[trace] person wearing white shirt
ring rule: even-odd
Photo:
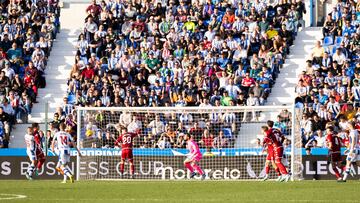
[[[315,138],[317,142],[317,147],[321,148],[325,148],[326,146],[326,138],[323,134],[321,130],[318,130],[317,132],[317,136]]]
[[[247,100],[247,106],[258,106],[260,105],[259,100],[257,97],[255,97],[253,92],[250,92],[249,94],[249,98]],[[255,110],[255,109],[250,110],[252,111],[252,121],[256,121],[257,120],[257,116]],[[244,114],[243,122],[246,122],[247,121],[247,117],[248,113],[249,112],[245,111]]]
[[[334,53],[332,57],[333,59],[333,61],[337,61],[338,65],[342,66],[346,60],[346,56],[342,53],[340,48],[337,48],[335,53]]]
[[[354,106],[358,107],[359,105],[360,107],[360,88],[358,80],[354,80],[354,85],[351,89],[352,96],[351,94],[350,100],[353,99],[354,99]]]
[[[120,116],[119,120],[119,124],[124,127],[126,127],[130,124],[132,119],[132,115],[131,114],[127,112],[123,112]]]
[[[245,22],[237,16],[235,18],[235,22],[233,23],[232,30],[236,32],[234,33],[239,33],[244,30],[245,26]]]
[[[3,111],[11,116],[14,116],[15,114],[15,112],[13,108],[9,103],[7,98],[5,98],[3,104],[1,106],[3,109]]]
[[[149,127],[151,128],[152,136],[156,136],[161,134],[161,133],[165,132],[165,126],[163,122],[161,121],[159,116],[157,114],[155,117],[155,120],[151,121],[148,126]]]
[[[308,92],[308,88],[304,86],[303,82],[301,79],[295,89],[295,91],[299,97],[306,97]]]
[[[337,83],[337,80],[333,75],[331,71],[329,71],[327,77],[326,76],[324,82],[326,83],[331,87],[335,87]]]
[[[231,129],[231,130],[233,133],[236,132],[236,115],[232,112],[226,111],[222,116],[222,118],[221,119],[224,125],[224,127],[232,128]]]
[[[209,102],[209,99],[208,98],[204,98],[203,101],[203,102],[198,106],[203,108],[207,107],[211,107],[212,106]]]
[[[5,67],[3,68],[5,69],[1,70],[5,72],[5,76],[7,76],[10,80],[11,82],[14,76],[15,76],[15,72],[10,66],[10,65],[9,61],[5,61],[4,64]]]
[[[232,51],[237,49],[238,45],[238,44],[235,40],[232,35],[229,35],[227,39],[226,38],[226,43],[227,45]]]
[[[231,77],[229,80],[229,83],[226,87],[225,85],[225,90],[230,94],[228,95],[234,99],[236,99],[239,93],[240,95],[241,91],[239,87],[235,85],[234,86],[234,81]]]
[[[215,35],[215,39],[212,40],[212,49],[213,51],[218,50],[220,50],[222,47],[223,40],[221,39],[219,35]]]
[[[339,114],[340,110],[340,106],[338,102],[336,102],[334,97],[331,96],[329,100],[329,101],[326,106],[327,106],[327,111],[331,113],[334,116],[332,117],[336,117]]]
[[[171,146],[170,142],[169,142],[167,137],[165,136],[161,136],[158,142],[157,143],[157,144],[160,150],[161,149],[171,148]]]
[[[213,41],[215,37],[215,33],[212,29],[211,26],[208,26],[208,31],[205,32],[204,37],[205,37],[209,40],[207,41]]]
[[[341,115],[340,117],[339,115],[340,120],[339,123],[339,127],[341,130],[342,131],[346,130],[348,125],[348,121],[347,121],[345,116]]]
[[[142,126],[142,122],[137,119],[137,116],[133,116],[133,120],[132,121],[127,127],[128,132],[136,133],[137,131],[141,130]]]
[[[312,129],[313,123],[312,125],[311,117],[310,117],[305,114],[304,113],[303,118],[300,122],[300,126],[305,136],[308,137],[313,133]]]

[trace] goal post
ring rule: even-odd
[[[275,121],[275,127],[279,128],[286,138],[284,147],[285,157],[282,161],[292,176],[292,180],[301,179],[302,174],[301,139],[300,131],[295,129],[298,125],[297,112],[293,106],[287,106],[215,107],[133,107],[129,108],[123,107],[77,107],[77,145],[83,156],[77,156],[76,169],[77,180],[95,180],[120,179],[119,165],[121,158],[121,149],[113,144],[119,135],[119,128],[126,128],[128,132],[137,132],[137,136],[134,140],[133,150],[135,170],[135,179],[186,179],[191,175],[182,164],[188,152],[183,137],[184,133],[190,133],[199,146],[203,157],[199,163],[207,175],[207,179],[254,180],[263,178],[265,174],[265,168],[266,152],[262,149],[261,144],[263,137],[261,133],[261,126],[266,125],[267,120]],[[129,178],[129,167],[126,162],[123,179]],[[271,168],[270,177],[275,178],[275,172]]]

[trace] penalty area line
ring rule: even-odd
[[[19,199],[23,199],[28,197],[26,195],[14,194],[10,194],[0,193],[0,201],[3,200],[8,200]]]

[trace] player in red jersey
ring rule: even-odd
[[[271,145],[266,145],[265,147],[264,145],[264,150],[266,147],[267,153],[265,165],[265,177],[261,180],[264,181],[265,181],[269,179],[270,165],[271,164],[275,171],[278,176],[278,180],[279,179],[281,178],[281,174],[279,170],[279,169],[275,163],[274,157],[274,153],[273,146]]]
[[[133,153],[132,149],[133,147],[133,139],[139,135],[136,133],[131,133],[126,131],[126,128],[122,128],[121,130],[121,134],[118,138],[115,143],[115,147],[116,146],[120,145],[122,150],[121,153],[120,172],[121,179],[123,177],[124,169],[124,165],[126,160],[128,160],[130,167],[130,178],[134,178],[134,172]]]
[[[342,161],[340,152],[341,146],[341,140],[336,134],[334,131],[334,130],[333,126],[328,126],[326,129],[327,134],[326,136],[327,146],[329,150],[329,154],[331,161],[332,168],[335,173],[337,180],[341,180],[342,178],[337,168],[337,167],[342,168],[341,164],[341,160]]]
[[[273,127],[273,121],[268,121],[267,124],[269,126],[263,126],[262,129],[265,137],[264,138],[263,144],[266,145],[272,145],[274,150],[274,156],[275,162],[280,171],[282,175],[282,177],[277,181],[287,181],[290,179],[290,175],[288,173],[286,168],[283,164],[282,162],[283,152],[283,147],[282,143],[284,139],[284,138],[280,131],[271,127]]]
[[[40,135],[39,129],[39,125],[38,123],[34,123],[32,124],[34,139],[36,143],[36,157],[38,161],[36,166],[37,170],[35,172],[36,176],[38,173],[38,171],[40,171],[45,161],[45,155],[42,148],[42,144],[41,139],[42,139]]]

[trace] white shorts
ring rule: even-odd
[[[346,160],[352,162],[360,161],[360,149],[356,149],[352,151],[354,152],[350,155],[350,153],[347,154],[347,156]]]
[[[54,154],[58,156],[60,155],[59,150],[60,149],[54,149]]]
[[[59,156],[59,160],[62,165],[64,165],[68,163],[69,161],[70,163],[70,150],[60,150],[59,153],[60,153]]]
[[[37,160],[36,155],[36,151],[35,150],[31,151],[33,150],[27,150],[27,154],[30,160],[33,161]]]

